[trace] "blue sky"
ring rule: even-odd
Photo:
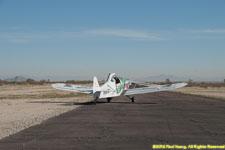
[[[0,78],[21,75],[37,79],[48,78],[55,80],[80,79],[90,79],[95,75],[101,78],[105,78],[109,72],[115,72],[119,75],[134,78],[139,78],[163,74],[183,77],[187,76],[191,78],[199,77],[211,79],[220,77],[225,78],[225,0],[219,0],[215,1],[211,0],[173,0],[169,1],[161,0],[154,1],[146,0],[139,1],[121,0],[108,1],[104,0],[77,0],[73,1],[67,0],[56,0],[52,1],[42,0],[37,1],[23,0],[18,1],[14,0],[0,0]]]

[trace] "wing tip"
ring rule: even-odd
[[[177,85],[176,88],[180,88],[188,85],[188,83],[185,82],[181,83],[174,84]]]

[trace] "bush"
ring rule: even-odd
[[[4,85],[3,84],[3,80],[0,79],[0,86]]]
[[[192,84],[193,82],[192,78],[191,80],[190,78],[188,81],[188,84]]]
[[[92,81],[88,80],[81,81],[77,80],[67,80],[66,83],[69,84],[87,84],[94,83]]]
[[[165,84],[171,84],[171,82],[169,78],[168,79],[167,78],[165,82],[167,83]]]
[[[40,80],[39,84],[43,85],[47,83],[47,81],[45,80]]]
[[[29,78],[25,81],[29,84],[38,84],[36,83],[38,82],[33,79]]]

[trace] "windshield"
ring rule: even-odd
[[[109,81],[110,75],[112,74],[109,74],[106,81]]]

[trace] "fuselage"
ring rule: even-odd
[[[101,92],[100,93],[99,98],[103,98],[114,97],[119,96],[124,94],[127,89],[128,89],[131,84],[131,80],[122,78],[120,77],[118,77],[114,74],[116,73],[110,73],[107,80],[100,88],[101,88]]]

